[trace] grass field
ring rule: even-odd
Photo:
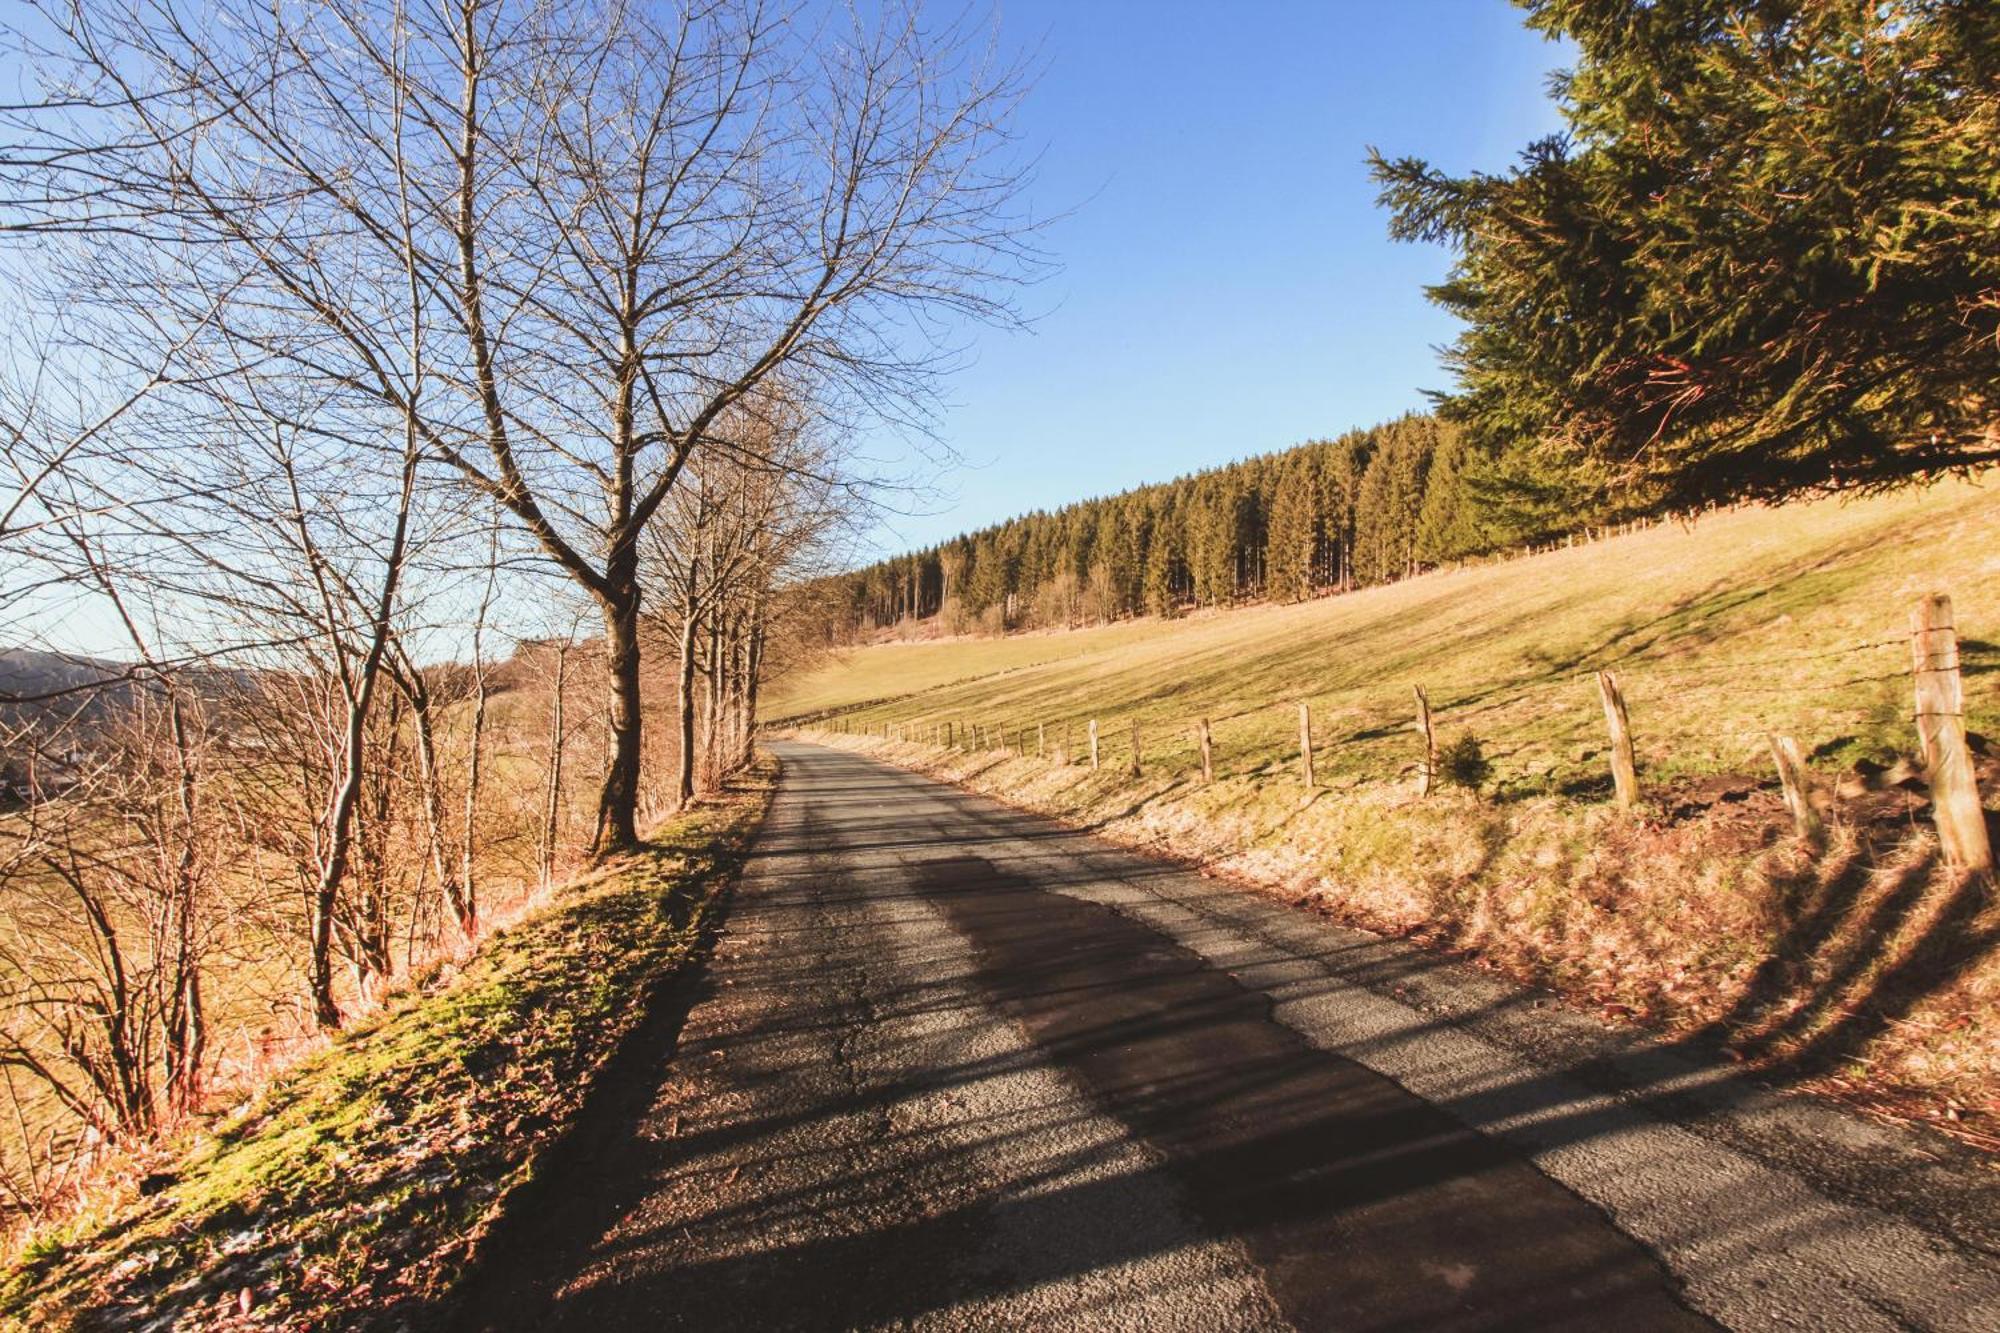
[[[1971,730],[2000,734],[2000,477],[1869,499],[1738,510],[1537,556],[1444,572],[1344,596],[1022,638],[865,646],[780,688],[773,717],[849,710],[825,726],[904,761],[1137,842],[1205,861],[1375,928],[1426,936],[1578,997],[1676,1029],[1720,1032],[1746,1052],[1870,1091],[1914,1098],[1935,1113],[2000,1129],[2000,908],[1938,867],[1921,794],[1873,772],[1912,749],[1909,613],[1919,595],[1939,589],[1955,597]],[[1814,853],[1789,836],[1769,754],[1772,731],[1796,737],[1826,792],[1840,791],[1830,846]],[[1482,787],[1416,798],[1413,688],[1427,690],[1441,741],[1475,736],[1492,768]],[[1629,702],[1647,806],[1631,817],[1612,809],[1597,669],[1613,669]],[[1303,799],[1297,773],[1299,701],[1311,705],[1320,791]],[[1194,725],[1211,721],[1217,782],[1200,785]],[[1084,735],[1099,722],[1103,769],[1087,769]],[[961,748],[943,752],[925,743],[948,721]],[[1140,724],[1142,777],[1129,776],[1133,720]],[[897,726],[899,743],[855,738]]]
[[[1916,596],[1935,587],[1954,593],[1976,731],[2000,726],[2000,478],[1865,501],[1744,510],[1535,557],[1445,573],[1294,606],[1262,606],[1171,621],[1145,620],[1071,633],[868,646],[778,690],[773,716],[861,705],[846,721],[856,727],[945,721],[1017,729],[1100,721],[1107,761],[1125,762],[1131,717],[1140,719],[1147,760],[1172,766],[1194,762],[1189,727],[1203,715],[1212,720],[1219,767],[1230,771],[1282,761],[1295,749],[1297,701],[1311,703],[1328,777],[1387,778],[1413,759],[1411,687],[1424,685],[1445,735],[1469,729],[1485,740],[1503,786],[1593,779],[1603,766],[1576,753],[1601,748],[1604,732],[1594,670],[1614,668],[1630,704],[1642,762],[1659,775],[1765,768],[1765,733],[1787,731],[1826,760],[1909,746],[1907,614]]]

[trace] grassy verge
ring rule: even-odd
[[[533,1175],[542,1151],[564,1132],[597,1070],[644,1014],[646,999],[700,955],[712,911],[768,799],[772,774],[761,770],[728,798],[657,830],[652,850],[580,879],[543,909],[497,935],[456,975],[431,979],[281,1078],[250,1105],[191,1134],[175,1165],[151,1181],[157,1192],[120,1200],[34,1241],[3,1279],[0,1315],[16,1326],[68,1328],[403,1328],[434,1322],[508,1194]]]
[[[1845,1093],[1888,1114],[1929,1118],[1973,1141],[2000,1149],[2000,898],[1941,869],[1921,782],[1910,780],[1909,606],[1936,588],[1955,597],[1970,728],[2000,738],[2000,486],[1992,476],[1862,501],[1745,509],[1547,555],[1442,573],[1340,597],[1038,637],[1006,652],[984,640],[867,647],[790,686],[772,712],[845,709],[840,740],[1023,805],[1266,887],[1355,924],[1453,949],[1618,1017],[1727,1047],[1779,1075]],[[1474,736],[1492,770],[1479,787],[1415,795],[1411,690],[1426,687],[1443,743]],[[1792,838],[1769,755],[1771,732],[1798,738],[1830,807],[1828,845],[1813,852]],[[1615,670],[1630,702],[1647,802],[1632,815],[1612,807],[1596,670]],[[1306,797],[1297,774],[1299,702],[1312,706],[1318,789]],[[1212,722],[1216,782],[1201,783],[1194,724]],[[1985,740],[1979,767],[1989,802],[2000,789],[2000,748]],[[1086,764],[1089,720],[1099,722],[1103,767]],[[1133,721],[1142,733],[1142,776],[1130,776]],[[923,689],[896,698],[910,662]],[[947,723],[958,747],[923,745]]]

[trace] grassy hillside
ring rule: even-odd
[[[2000,1084],[2000,970],[1993,961],[1997,909],[1938,874],[1921,791],[1878,769],[1913,746],[1907,620],[1915,597],[1936,588],[1955,596],[1972,730],[2000,735],[2000,478],[1864,500],[1741,510],[1534,557],[1442,573],[1342,597],[1025,639],[866,647],[784,690],[773,715],[856,705],[841,727],[928,739],[936,723],[979,724],[989,742],[977,753],[937,754],[917,743],[891,747],[900,757],[1125,837],[1201,858],[1382,929],[1424,934],[1618,1011],[1727,1034],[1750,1054],[1916,1093],[1935,1109],[1987,1115]],[[1842,791],[1832,845],[1813,855],[1789,837],[1769,758],[1770,731],[1796,736],[1828,791]],[[1412,686],[1427,689],[1442,741],[1476,736],[1493,768],[1481,790],[1415,797]],[[1611,809],[1597,669],[1614,669],[1629,701],[1648,808],[1629,818]],[[1302,802],[1296,767],[1299,701],[1312,705],[1321,791]],[[1104,769],[1053,763],[1054,746],[1070,735],[1080,760],[1087,720],[1100,721]],[[1201,787],[1193,724],[1212,721],[1217,783]],[[1129,778],[1129,724],[1140,722],[1143,777]],[[1052,759],[1034,758],[1039,724]]]
[[[571,1126],[594,1075],[648,1010],[642,1001],[697,956],[718,893],[762,810],[770,785],[768,772],[719,803],[654,831],[655,849],[560,889],[550,905],[490,938],[462,970],[433,977],[274,1082],[259,1098],[214,1123],[192,1127],[143,1178],[112,1189],[63,1227],[44,1231],[0,1276],[0,1322],[18,1328],[387,1328],[434,1327],[449,1307],[453,1287],[503,1206]]]
[[[774,717],[901,698],[853,713],[854,725],[952,720],[1012,727],[1101,719],[1108,753],[1123,761],[1129,717],[1140,717],[1149,760],[1185,765],[1194,752],[1185,730],[1201,715],[1212,719],[1219,766],[1233,770],[1281,759],[1294,743],[1297,701],[1311,702],[1329,776],[1386,777],[1414,756],[1406,733],[1412,685],[1424,685],[1445,731],[1471,729],[1489,741],[1502,781],[1589,779],[1601,766],[1574,753],[1601,745],[1603,730],[1593,671],[1615,668],[1631,707],[1642,757],[1656,773],[1700,773],[1763,765],[1764,733],[1775,728],[1839,758],[1908,745],[1907,614],[1914,597],[1934,587],[1955,593],[1976,730],[2000,727],[2000,684],[1991,672],[2000,625],[2000,478],[1865,501],[1742,510],[1554,553],[1448,573],[1294,606],[1265,606],[1174,621],[1145,620],[1072,633],[863,647],[778,691]]]

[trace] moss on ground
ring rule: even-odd
[[[460,971],[432,977],[276,1080],[259,1098],[226,1118],[191,1132],[179,1160],[151,1196],[127,1198],[32,1239],[0,1281],[0,1315],[16,1326],[66,1328],[391,1328],[423,1326],[443,1307],[507,1194],[533,1174],[542,1151],[569,1126],[595,1073],[644,1014],[649,999],[700,955],[718,899],[769,796],[771,774],[762,771],[730,796],[659,829],[650,850],[598,870],[522,921],[491,937]]]

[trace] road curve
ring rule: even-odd
[[[1985,1249],[1904,1210],[1872,1207],[1756,1148],[1746,1124],[1773,1113],[1745,1094],[1731,1124],[1680,1122],[1647,1090],[1613,1091],[1492,1035],[1493,1018],[1452,1022],[1400,994],[1410,986],[1472,988],[1486,1010],[1506,1010],[1491,982],[1453,977],[1421,956],[858,755],[780,742],[784,777],[699,995],[643,1029],[527,1216],[513,1216],[469,1286],[460,1324],[467,1329],[1091,1328],[1146,1329],[1971,1329],[2000,1327],[2000,1266]],[[1653,1072],[1660,1088],[1713,1108],[1716,1080],[1681,1065]]]

